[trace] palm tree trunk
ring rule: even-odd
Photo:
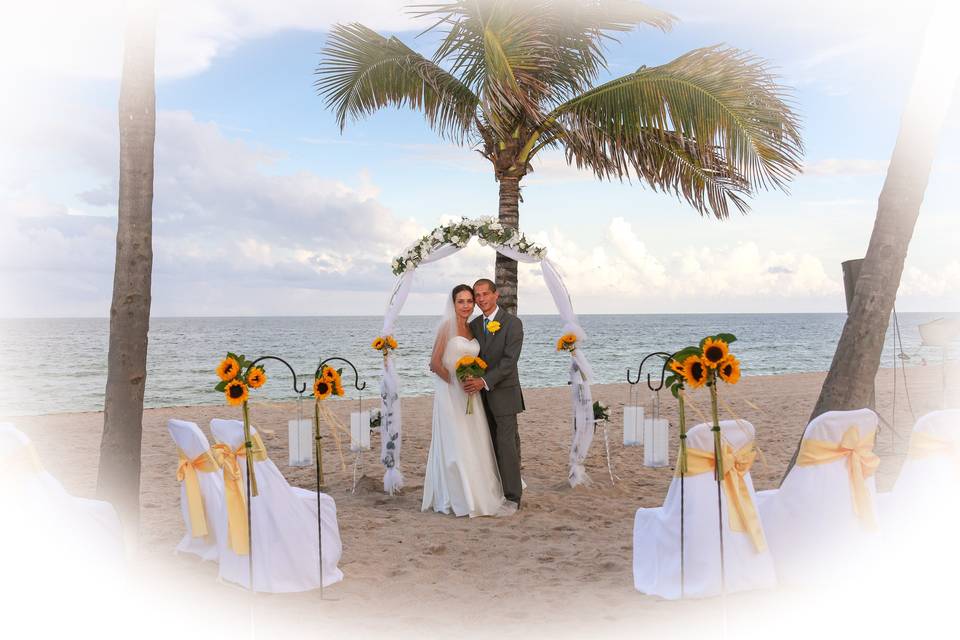
[[[117,246],[110,323],[108,369],[104,410],[104,425],[100,449],[97,495],[116,506],[129,532],[135,533],[139,522],[141,443],[148,332],[151,298],[152,242],[152,210],[154,177],[155,99],[154,57],[155,15],[143,8],[132,12],[128,18],[119,104],[120,158]]]
[[[879,199],[876,218],[866,255],[856,282],[852,303],[829,371],[810,419],[832,410],[853,410],[867,407],[870,403],[880,362],[886,332],[895,301],[908,249],[928,182],[932,164],[957,77],[955,71],[948,79],[941,74],[931,80],[928,69],[918,68],[886,177]],[[795,464],[799,449],[799,443],[787,471]],[[928,34],[927,47],[933,45]]]
[[[498,306],[513,314],[517,314],[518,302],[518,263],[514,260],[497,253],[495,265],[495,279],[499,295]],[[506,227],[519,229],[519,211],[520,177],[501,176],[499,180],[499,204],[498,217],[501,224]]]

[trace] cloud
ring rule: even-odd
[[[354,0],[350,3],[318,2],[311,0],[285,0],[277,2],[264,2],[257,0],[168,0],[157,4],[157,71],[160,78],[184,77],[202,72],[218,57],[228,53],[244,42],[287,30],[326,31],[334,23],[361,20],[371,28],[390,31],[416,29],[419,24],[403,11],[409,3],[403,0]],[[116,78],[120,75],[127,0],[86,0],[82,2],[63,2],[59,0],[31,0],[7,9],[0,30],[0,52],[7,72],[26,77],[39,73],[82,78]]]
[[[560,266],[573,297],[593,300],[613,296],[624,306],[668,308],[679,303],[687,310],[706,311],[717,308],[733,311],[739,305],[755,306],[758,301],[771,298],[794,299],[834,297],[843,292],[840,283],[828,277],[819,258],[806,252],[762,250],[756,242],[746,241],[730,246],[687,245],[678,249],[652,254],[634,231],[633,225],[622,218],[614,217],[607,227],[604,244],[589,249],[557,228],[537,239],[550,247],[549,257]],[[535,284],[532,273],[526,282]]]
[[[214,123],[198,121],[187,112],[162,112],[158,115],[154,212],[154,289],[160,312],[173,293],[190,300],[195,283],[216,283],[225,299],[242,297],[253,290],[385,291],[393,284],[388,264],[403,242],[423,232],[413,221],[397,215],[377,200],[378,190],[368,174],[360,174],[351,185],[304,171],[280,175],[270,170],[280,156],[272,150],[257,148],[225,135]],[[108,308],[115,247],[116,170],[113,164],[101,165],[96,153],[86,155],[85,170],[97,176],[99,186],[78,193],[79,202],[89,206],[77,214],[28,190],[18,198],[1,199],[0,274],[4,287],[16,289],[31,300],[5,308],[6,315],[24,315],[35,309],[54,316],[65,288],[86,292],[100,303],[102,316]],[[116,150],[116,136],[112,119],[105,113],[90,118],[91,128],[102,130],[102,143]],[[82,144],[84,138],[61,138],[62,152],[71,156],[71,145]],[[24,292],[18,281],[44,282],[44,288]],[[42,274],[61,274],[63,286]],[[19,208],[29,198],[32,205],[25,215]],[[194,298],[193,302],[202,309],[209,300]],[[43,184],[33,187],[42,194]]]
[[[803,173],[809,176],[863,176],[884,175],[889,161],[859,158],[848,159],[828,158],[807,164],[804,168]]]

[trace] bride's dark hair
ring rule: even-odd
[[[471,298],[473,298],[473,289],[469,285],[463,284],[459,284],[452,289],[451,296],[452,302],[456,302],[456,298],[458,294],[463,291],[467,291],[471,293]]]

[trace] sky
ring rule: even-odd
[[[153,316],[380,315],[394,286],[390,260],[439,223],[497,213],[497,187],[490,165],[474,150],[446,143],[429,129],[420,113],[388,109],[340,129],[312,85],[330,25],[356,21],[402,40],[429,58],[438,38],[419,34],[428,25],[403,11],[409,2],[363,0],[169,1],[159,10],[157,30],[157,125],[154,218]],[[692,49],[723,43],[764,57],[793,95],[805,145],[804,170],[786,192],[760,192],[750,201],[751,211],[724,221],[703,217],[685,203],[636,183],[602,182],[567,165],[561,153],[541,155],[523,182],[520,227],[559,265],[578,313],[841,312],[844,304],[840,262],[864,255],[922,42],[926,18],[923,1],[906,10],[891,2],[653,1],[647,3],[675,14],[680,22],[668,34],[642,27],[609,44],[606,79],[667,62]],[[109,314],[115,250],[118,155],[117,107],[126,3],[112,0],[70,3],[35,0],[12,5],[0,27],[0,80],[9,90],[0,107],[0,317],[104,317]],[[960,225],[951,188],[960,176],[960,106],[953,99],[908,257],[896,305],[903,311],[960,311]],[[492,274],[493,254],[475,242],[455,257],[421,268],[405,313],[435,314],[452,285]],[[553,306],[535,264],[520,271],[520,313],[553,313]]]

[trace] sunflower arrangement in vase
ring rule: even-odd
[[[728,333],[722,333],[703,338],[698,345],[685,348],[674,354],[667,364],[672,373],[666,380],[666,384],[679,403],[680,431],[680,471],[686,473],[686,450],[685,387],[696,389],[706,385],[710,391],[716,461],[716,473],[723,478],[722,459],[720,455],[720,432],[718,402],[718,382],[722,381],[728,384],[735,384],[739,381],[741,373],[739,360],[730,352],[730,344],[736,341],[736,336]]]
[[[458,380],[463,381],[469,378],[477,378],[481,377],[488,367],[487,363],[479,357],[466,355],[460,358],[457,362],[455,368],[455,374]],[[473,394],[467,394],[466,415],[473,414]]]
[[[257,389],[263,386],[267,379],[264,368],[249,361],[244,356],[228,352],[216,369],[220,382],[215,386],[215,390],[224,393],[226,401],[230,406],[242,406],[244,438],[246,452],[246,461],[248,473],[251,483],[251,491],[253,496],[258,496],[258,491],[253,466],[252,445],[250,431],[248,402],[249,396],[249,389]]]

